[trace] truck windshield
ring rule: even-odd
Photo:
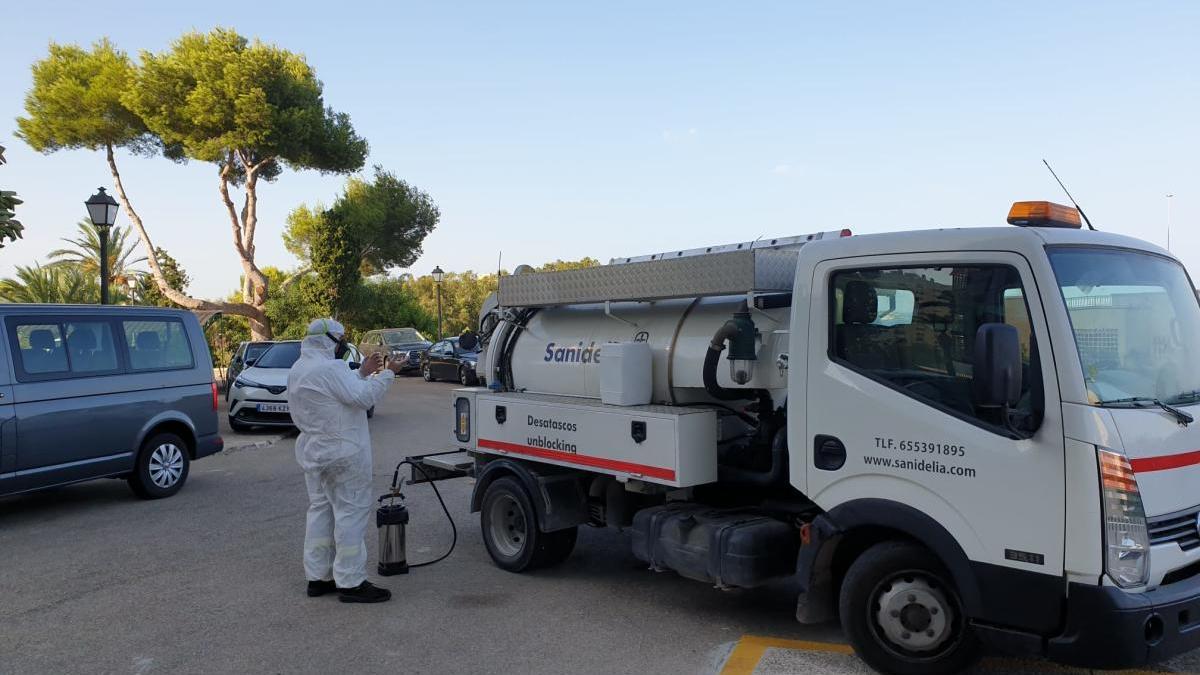
[[[1186,273],[1176,261],[1154,254],[1118,249],[1052,247],[1048,252],[1070,319],[1091,404],[1141,406],[1155,402],[1172,404],[1200,402],[1200,345],[1196,342],[1200,333],[1200,303]]]

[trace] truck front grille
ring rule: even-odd
[[[1149,518],[1148,522],[1151,545],[1163,544],[1173,542],[1177,543],[1183,550],[1187,551],[1200,547],[1200,524],[1197,519],[1200,514],[1200,505],[1180,512]]]

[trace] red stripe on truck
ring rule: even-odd
[[[596,468],[605,469],[674,481],[676,476],[675,470],[610,459],[544,449],[519,444],[480,438],[477,443],[481,447],[540,458],[559,461]]]
[[[1185,453],[1144,458],[1130,459],[1130,465],[1135,473],[1141,473],[1173,469],[1200,464],[1200,450]]]

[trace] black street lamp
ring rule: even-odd
[[[437,332],[439,341],[443,339],[442,328],[442,284],[444,277],[444,272],[439,266],[435,266],[432,275],[437,291],[437,309],[438,315]]]
[[[109,304],[108,234],[115,221],[119,206],[113,198],[107,194],[104,188],[100,186],[97,193],[84,202],[91,220],[97,231],[100,242],[100,272],[101,304]]]

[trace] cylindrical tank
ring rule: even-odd
[[[712,400],[703,390],[702,364],[713,335],[747,299],[743,295],[693,299],[577,305],[546,308],[535,313],[517,337],[512,351],[511,366],[513,386],[519,391],[600,399],[600,368],[606,342],[645,341],[652,353],[653,388],[652,401],[659,403],[686,403]],[[758,335],[758,361],[753,378],[741,386],[732,381],[724,356],[717,371],[718,385],[729,388],[781,390],[787,386],[784,376],[776,364],[779,354],[786,351],[790,309],[755,310],[752,316]],[[488,349],[500,349],[495,340]],[[496,353],[487,362],[498,363]]]

